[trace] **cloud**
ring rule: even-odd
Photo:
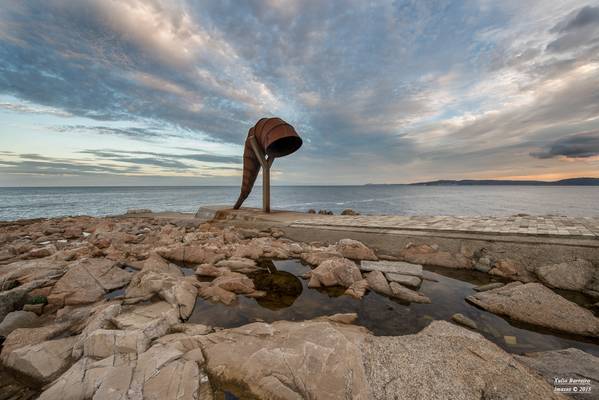
[[[107,174],[127,176],[156,177],[156,172],[165,173],[172,176],[180,176],[213,177],[232,175],[238,176],[241,170],[239,166],[221,165],[192,165],[192,163],[179,161],[183,160],[198,161],[221,164],[225,163],[237,163],[238,158],[229,158],[207,154],[172,154],[137,151],[130,152],[114,150],[86,150],[79,153],[94,156],[94,159],[66,158],[46,156],[34,153],[10,154],[6,153],[4,158],[0,158],[0,173],[13,175],[80,176]],[[145,167],[153,168],[148,171]]]
[[[52,160],[48,157],[43,158],[48,161],[22,160],[0,160],[0,171],[5,174],[20,174],[43,175],[92,175],[104,173],[123,174],[132,174],[140,172],[140,168],[133,166],[123,167],[89,164],[72,160]]]
[[[239,142],[247,130],[246,123],[275,110],[277,101],[271,91],[214,32],[208,32],[191,19],[185,5],[158,1],[151,3],[133,0],[118,2],[107,2],[99,0],[84,0],[74,3],[51,1],[41,4],[31,1],[6,4],[0,16],[0,24],[4,27],[0,36],[0,55],[4,61],[0,69],[0,91],[37,104],[54,107],[68,114],[101,120],[156,120],[225,142]],[[34,23],[36,30],[29,29]]]
[[[559,33],[558,38],[554,40],[547,45],[547,51],[559,53],[578,48],[578,47],[599,44],[599,7],[586,6],[577,10],[554,26],[550,31],[554,33]]]
[[[550,154],[553,144],[599,130],[599,98],[595,89],[599,84],[599,8],[584,1],[533,0],[525,2],[450,1],[442,0],[428,2],[296,1],[203,2],[126,0],[115,2],[96,0],[35,2],[26,0],[4,4],[0,19],[0,93],[19,99],[0,106],[13,112],[62,113],[74,120],[40,127],[51,134],[73,132],[80,136],[107,135],[106,149],[88,150],[78,154],[114,165],[137,167],[144,173],[219,173],[227,169],[237,171],[242,160],[223,144],[242,144],[249,128],[262,116],[278,115],[294,125],[304,140],[302,151],[276,164],[287,183],[358,183],[382,180],[406,181],[459,175],[504,173],[507,168],[522,169],[553,165],[550,157],[532,166],[530,154]],[[226,154],[174,149],[174,139],[181,137],[221,142]],[[177,153],[115,150],[112,136],[145,142],[143,149],[162,144]]]
[[[66,133],[91,133],[105,135],[113,135],[126,137],[138,140],[147,141],[154,140],[158,138],[165,138],[174,135],[172,134],[160,129],[152,128],[132,127],[124,128],[117,128],[105,126],[83,125],[65,125],[63,126],[55,126],[51,128],[57,132]]]
[[[231,156],[203,153],[174,154],[170,153],[165,153],[142,151],[127,151],[108,149],[102,149],[100,150],[86,150],[80,151],[80,153],[93,155],[100,158],[123,161],[127,162],[127,160],[137,160],[134,156],[139,155],[151,156],[158,159],[175,160],[186,160],[213,163],[228,163],[239,164],[243,162],[241,156]]]
[[[15,112],[33,114],[45,114],[54,115],[62,117],[69,117],[73,115],[70,113],[50,107],[37,106],[21,103],[16,103],[0,102],[0,110],[5,110]]]
[[[531,153],[531,156],[541,159],[553,158],[562,156],[568,158],[587,158],[597,156],[599,156],[599,131],[595,132],[575,135],[556,140],[546,149],[544,151]]]

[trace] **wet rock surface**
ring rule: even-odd
[[[38,317],[36,313],[25,311],[15,311],[8,313],[0,323],[0,335],[5,337],[9,334],[16,329],[21,328],[26,328],[33,327],[38,325]]]
[[[599,319],[594,316],[592,312],[577,305],[556,294],[546,287],[538,283],[523,284],[519,282],[513,282],[497,289],[481,292],[468,297],[467,300],[485,309],[498,314],[508,316],[514,320],[564,332],[588,336],[599,337]]]
[[[528,353],[522,356],[516,356],[517,360],[540,374],[549,384],[554,385],[556,378],[566,380],[564,386],[591,387],[590,393],[571,393],[570,397],[577,399],[589,399],[597,396],[597,390],[599,390],[599,358],[580,350],[572,348],[542,352]],[[575,385],[571,385],[571,379],[580,380],[581,384]],[[585,381],[588,380],[588,385]]]
[[[536,273],[540,281],[552,287],[569,290],[581,291],[585,289],[590,289],[595,276],[599,277],[599,269],[594,268],[591,262],[584,260],[576,260],[574,261],[547,265],[537,268]]]

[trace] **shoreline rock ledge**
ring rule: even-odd
[[[334,316],[303,322],[278,321],[271,324],[255,323],[198,337],[202,347],[208,375],[218,386],[237,395],[248,395],[252,398],[285,399],[447,399],[564,399],[561,395],[553,393],[552,387],[510,355],[478,334],[444,321],[435,321],[416,335],[381,337],[370,334],[365,328],[336,322]]]
[[[516,321],[522,322],[562,332],[586,336],[599,337],[599,319],[594,316],[592,312],[574,303],[555,293],[550,289],[539,283],[529,283],[513,282],[499,288],[477,293],[466,298],[466,300],[488,311],[511,318]]]

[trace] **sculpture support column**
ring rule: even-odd
[[[266,167],[264,167],[262,172],[263,176],[263,212],[270,213],[270,166],[268,162],[266,162]]]
[[[270,213],[270,168],[275,158],[271,157],[267,159],[264,153],[260,147],[255,137],[256,136],[250,136],[250,141],[253,150],[260,163],[262,168],[263,184],[263,212]]]

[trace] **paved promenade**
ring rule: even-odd
[[[293,227],[335,229],[377,232],[375,231],[405,233],[416,232],[436,234],[442,234],[449,233],[488,236],[518,236],[532,238],[554,238],[568,240],[572,239],[588,241],[599,240],[599,217],[532,216],[524,215],[505,217],[462,216],[408,216],[386,215],[363,215],[351,216],[310,214],[297,212],[276,210],[269,214],[263,214],[260,209],[246,208],[238,210],[223,207],[213,206],[200,208],[197,215],[212,218],[218,212],[220,218],[233,220],[263,222],[268,222]]]
[[[318,215],[295,220],[291,226],[317,226],[366,228],[392,230],[403,230],[434,231],[489,234],[506,235],[546,236],[577,239],[599,239],[599,218],[576,218],[556,216],[524,216],[502,217],[461,217],[439,216],[323,216]]]

